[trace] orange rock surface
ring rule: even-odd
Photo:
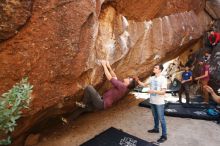
[[[82,94],[83,88],[90,83],[98,88],[105,83],[104,73],[98,60],[105,59],[109,60],[119,77],[122,78],[127,76],[138,75],[145,77],[149,75],[154,65],[176,57],[183,51],[198,40],[208,28],[211,19],[204,11],[204,1],[183,1],[159,0],[155,1],[147,0],[118,0],[114,1],[94,0],[41,0],[33,2],[32,13],[30,19],[13,37],[0,43],[0,94],[4,93],[23,77],[28,76],[31,84],[34,84],[33,93],[33,99],[31,107],[20,121],[15,133],[13,133],[15,139],[26,132],[36,124],[45,119],[74,110],[74,101],[80,99]],[[23,19],[27,19],[26,14]]]

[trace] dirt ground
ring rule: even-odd
[[[104,111],[99,111],[91,113],[86,113],[79,116],[78,118],[67,124],[61,124],[57,126],[52,129],[45,129],[41,134],[40,132],[41,137],[40,142],[35,146],[78,146],[83,143],[97,135],[110,127],[114,127],[122,130],[130,134],[140,138],[144,140],[151,141],[155,141],[159,138],[161,134],[151,134],[146,131],[153,127],[153,119],[152,114],[150,109],[141,107],[138,106],[138,103],[143,100],[142,98],[136,99],[134,96],[130,95],[124,98],[113,107]],[[220,146],[220,125],[219,125],[212,121],[198,120],[183,118],[166,117],[168,132],[168,140],[160,145],[163,146]]]

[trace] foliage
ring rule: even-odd
[[[11,143],[11,137],[9,135],[8,138],[1,140],[0,141],[0,145],[10,145]]]
[[[5,135],[6,135],[11,132],[13,132],[17,124],[16,125],[16,120],[18,120],[21,116],[22,113],[21,110],[28,107],[31,99],[30,100],[30,95],[32,91],[33,86],[28,83],[28,78],[23,78],[20,83],[18,83],[11,88],[8,92],[4,93],[0,96],[0,135],[4,134]],[[11,143],[11,140],[10,135],[9,137],[3,140],[0,140],[0,145],[7,145]]]

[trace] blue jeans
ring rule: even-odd
[[[160,119],[162,130],[162,136],[167,136],[167,131],[165,118],[164,113],[164,104],[160,105],[151,104],[151,108],[154,119],[154,129],[158,129],[159,131],[159,121]]]

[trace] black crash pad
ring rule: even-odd
[[[219,117],[214,117],[207,114],[207,110],[210,108],[215,109],[219,111],[220,111],[220,110],[218,107],[217,109],[215,105],[204,104],[202,103],[196,103],[190,104],[182,103],[169,103],[169,102],[165,104],[165,115],[168,116],[178,117],[187,118],[197,119],[212,120],[219,120]],[[138,104],[140,105],[138,106],[150,108],[151,107],[149,101],[151,100],[147,99]]]
[[[81,146],[156,146],[155,144],[151,143],[131,135],[115,128],[112,127],[110,128],[96,136],[90,140],[82,144]]]
[[[150,98],[147,99],[139,103],[139,106],[142,107],[151,108],[150,99]],[[165,103],[165,107],[166,107],[168,102],[166,100]]]
[[[197,119],[210,120],[217,120],[220,118],[218,117],[211,116],[207,114],[207,110],[210,108],[216,109],[216,108],[206,104],[188,104],[172,103],[168,103],[165,109],[165,115],[168,116],[178,117],[187,118]]]

